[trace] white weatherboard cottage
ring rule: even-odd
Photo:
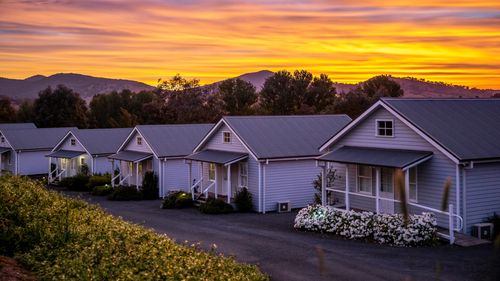
[[[343,209],[356,209],[367,210],[379,213],[392,213],[401,211],[400,191],[397,187],[395,173],[400,170],[404,176],[404,192],[411,213],[433,212],[437,215],[439,225],[446,228],[469,233],[472,225],[481,222],[495,212],[500,213],[500,99],[394,99],[386,98],[378,102],[324,144],[320,150],[326,153],[318,159],[325,172],[329,166],[342,176],[331,186],[323,186],[323,204],[333,205]],[[446,179],[451,180],[447,210],[441,210]]]
[[[16,175],[38,175],[47,174],[48,159],[44,156],[50,152],[54,146],[60,139],[64,135],[72,128],[32,128],[16,129],[11,126],[7,129],[2,129],[0,124],[0,165],[2,173],[6,172]]]
[[[203,193],[225,198],[229,203],[238,190],[245,186],[252,193],[254,209],[259,212],[276,211],[279,201],[288,202],[291,208],[298,208],[303,207],[312,202],[315,191],[312,186],[312,182],[320,172],[315,162],[315,158],[321,154],[317,148],[330,137],[349,123],[351,119],[345,115],[312,115],[308,116],[230,116],[222,118],[196,147],[193,153],[185,159],[191,170],[199,167],[199,173],[192,171],[190,175],[198,178],[190,189],[199,196]]]
[[[158,178],[159,184],[159,196],[163,197],[170,191],[181,190],[188,191],[189,184],[188,173],[188,168],[184,161],[184,157],[190,154],[194,148],[213,126],[213,124],[180,124],[176,125],[138,125],[132,131],[117,150],[117,152],[109,157],[119,169],[120,173],[116,176],[119,180],[119,185],[128,185],[141,186],[143,178],[146,172],[153,171]]]
[[[86,165],[91,174],[96,174],[113,173],[113,167],[111,162],[107,157],[115,152],[132,130],[131,128],[113,128],[111,129],[76,129],[72,130],[62,137],[47,156],[49,159],[49,182],[55,179],[74,176],[82,171],[82,166]]]

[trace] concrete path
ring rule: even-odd
[[[429,248],[397,248],[360,241],[343,240],[334,236],[293,230],[294,213],[278,214],[244,214],[210,215],[202,214],[195,209],[163,210],[159,208],[160,201],[119,202],[108,201],[101,197],[92,197],[88,195],[66,192],[69,196],[80,196],[92,203],[100,205],[110,213],[131,222],[138,223],[174,238],[178,242],[187,241],[194,243],[200,242],[203,247],[208,249],[213,244],[217,244],[217,251],[227,255],[233,255],[239,261],[258,265],[262,271],[270,275],[272,280],[441,280],[500,280],[500,249],[495,249],[492,244],[466,248],[445,245]]]

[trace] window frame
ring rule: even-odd
[[[136,144],[140,146],[142,146],[142,144],[143,138],[141,136],[137,136],[136,139]]]
[[[70,141],[70,145],[72,146],[76,146],[76,138],[71,138]]]
[[[408,185],[409,183],[408,189],[408,193],[409,191],[408,197],[410,202],[417,203],[418,201],[418,170],[416,166],[409,169],[408,170]],[[411,198],[411,186],[414,185],[415,187],[415,198]],[[415,175],[415,180],[413,183],[411,180],[411,170],[414,169]]]
[[[376,119],[375,122],[375,135],[376,137],[387,138],[394,138],[395,134],[395,128],[394,119]],[[392,125],[391,128],[386,127],[382,128],[386,134],[388,129],[391,129],[392,133],[391,135],[381,135],[380,132],[379,122],[391,122]]]
[[[232,135],[230,131],[223,131],[222,134],[222,142],[225,144],[231,144],[232,142]],[[226,141],[226,134],[228,137],[228,141]]]
[[[6,137],[2,136],[1,135],[0,140],[1,143],[5,143],[5,138]]]
[[[238,168],[239,172],[237,173],[239,174],[238,181],[239,179],[238,185],[240,188],[244,188],[242,187],[248,188],[248,162],[239,162],[238,164]],[[243,185],[242,182],[243,182],[242,178],[245,178],[246,184],[247,185]],[[246,173],[244,174],[242,174],[242,170],[243,171],[242,167],[246,168],[244,169]]]
[[[214,182],[216,179],[216,164],[214,163],[209,163],[208,168],[208,180],[212,182]]]
[[[372,195],[373,193],[373,167],[368,165],[358,165],[360,164],[356,165],[356,192],[359,193]],[[370,189],[369,191],[361,190],[360,187],[360,178],[370,179],[369,180],[370,185]],[[364,176],[360,176],[360,167],[362,166],[366,167],[369,169],[370,173],[370,177]]]

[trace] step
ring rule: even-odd
[[[486,244],[491,244],[492,242],[488,240],[482,239],[465,234],[457,232],[454,233],[455,239],[455,240],[454,244],[458,246],[464,247],[468,247]],[[438,234],[440,233],[447,236],[449,235],[449,233],[447,229],[438,229]]]

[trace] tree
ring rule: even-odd
[[[336,100],[334,107],[334,112],[338,114],[346,114],[354,119],[360,115],[373,104],[372,100],[367,97],[360,89],[361,88],[357,88],[350,91],[346,94],[340,95]]]
[[[221,82],[218,88],[221,101],[222,99],[224,113],[230,115],[248,115],[252,113],[252,106],[257,100],[256,88],[250,83],[238,78],[234,79],[229,79]]]
[[[263,110],[267,113],[275,115],[289,115],[295,113],[295,107],[297,103],[295,99],[293,91],[292,92],[293,77],[289,71],[282,70],[267,78],[260,93],[260,104]]]
[[[15,110],[12,105],[10,98],[6,97],[2,97],[1,99],[0,97],[0,122],[7,123],[15,121]]]
[[[313,112],[307,112],[310,110],[304,110],[303,108],[306,104],[306,100],[309,98],[309,94],[308,90],[310,85],[313,78],[313,75],[309,72],[305,70],[295,70],[293,76],[291,88],[292,93],[292,97],[295,102],[295,106],[294,113],[315,113]]]
[[[337,93],[332,80],[325,74],[320,74],[320,77],[315,77],[309,86],[307,96],[304,102],[307,106],[314,108],[314,113],[324,113],[326,109],[334,104]]]
[[[371,78],[364,82],[360,84],[360,89],[367,97],[373,101],[375,101],[382,97],[398,97],[403,96],[404,92],[401,88],[399,84],[390,78],[390,76],[384,75],[380,75]]]
[[[35,120],[34,106],[33,102],[29,101],[24,101],[19,107],[16,113],[16,118],[17,122],[34,122]]]
[[[35,122],[38,127],[53,127],[76,126],[82,128],[86,128],[88,124],[87,109],[85,102],[79,95],[63,85],[59,85],[54,91],[51,87],[49,87],[39,93],[39,97],[35,100],[34,105]]]
[[[163,91],[181,91],[189,89],[192,89],[200,86],[199,84],[199,80],[197,79],[187,79],[183,77],[182,77],[179,73],[174,76],[168,80],[162,80],[161,77],[158,81],[158,85],[157,88]]]

